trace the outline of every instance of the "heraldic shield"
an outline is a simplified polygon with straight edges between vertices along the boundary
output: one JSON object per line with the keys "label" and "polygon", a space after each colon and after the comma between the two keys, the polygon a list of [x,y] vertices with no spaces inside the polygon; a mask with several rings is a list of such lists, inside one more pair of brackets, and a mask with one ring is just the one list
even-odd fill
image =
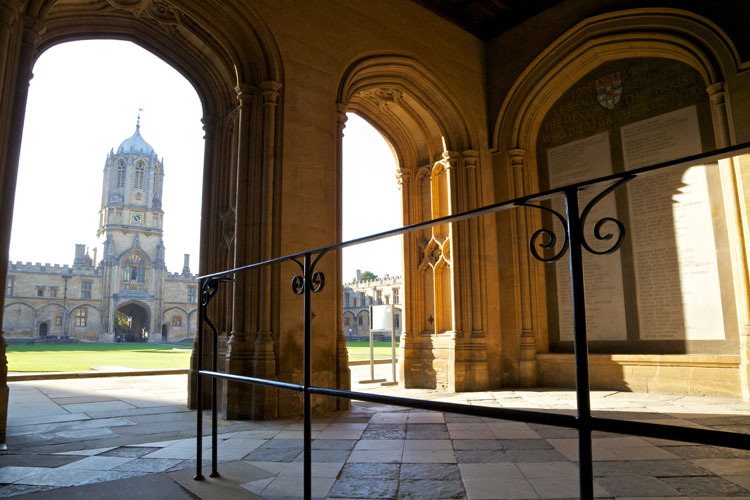
{"label": "heraldic shield", "polygon": [[622,81],[620,72],[616,72],[600,78],[596,80],[596,89],[597,99],[599,103],[603,108],[611,110],[620,101],[622,94]]}

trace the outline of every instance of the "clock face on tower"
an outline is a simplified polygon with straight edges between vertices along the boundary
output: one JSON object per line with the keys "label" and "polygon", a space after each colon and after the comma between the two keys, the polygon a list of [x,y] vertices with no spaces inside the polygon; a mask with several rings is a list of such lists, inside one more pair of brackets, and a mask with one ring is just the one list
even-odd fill
{"label": "clock face on tower", "polygon": [[130,213],[130,223],[133,224],[144,224],[144,218],[145,220],[144,213],[142,212],[134,212],[136,211]]}

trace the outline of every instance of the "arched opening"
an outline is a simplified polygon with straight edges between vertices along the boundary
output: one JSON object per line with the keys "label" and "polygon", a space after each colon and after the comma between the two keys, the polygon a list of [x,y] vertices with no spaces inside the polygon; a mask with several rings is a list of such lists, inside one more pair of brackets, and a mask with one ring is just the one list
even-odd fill
{"label": "arched opening", "polygon": [[46,338],[48,334],[48,329],[49,327],[47,322],[43,322],[39,324],[39,337],[42,338]]}
{"label": "arched opening", "polygon": [[[400,188],[402,225],[408,225],[478,207],[483,205],[478,152],[474,149],[478,142],[450,91],[420,62],[410,57],[384,55],[365,58],[352,65],[345,74],[339,89],[340,110],[353,112],[367,120],[387,139],[398,162],[397,178]],[[488,386],[487,355],[485,336],[488,320],[486,302],[482,236],[489,221],[476,220],[425,229],[404,236],[402,241],[403,271],[399,378],[404,387],[445,388],[449,390],[482,390]],[[346,138],[345,117],[340,115],[341,130]]]}
{"label": "arched opening", "polygon": [[149,314],[146,308],[136,303],[131,303],[118,308],[115,313],[115,336],[119,338],[121,342],[145,342],[149,340]]}

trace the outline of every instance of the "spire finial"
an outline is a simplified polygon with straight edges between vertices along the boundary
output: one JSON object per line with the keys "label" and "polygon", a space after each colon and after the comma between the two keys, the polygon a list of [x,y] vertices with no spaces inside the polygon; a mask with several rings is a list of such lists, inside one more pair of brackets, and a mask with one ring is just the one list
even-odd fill
{"label": "spire finial", "polygon": [[138,131],[140,127],[140,115],[143,110],[143,108],[138,108],[137,122],[136,127]]}

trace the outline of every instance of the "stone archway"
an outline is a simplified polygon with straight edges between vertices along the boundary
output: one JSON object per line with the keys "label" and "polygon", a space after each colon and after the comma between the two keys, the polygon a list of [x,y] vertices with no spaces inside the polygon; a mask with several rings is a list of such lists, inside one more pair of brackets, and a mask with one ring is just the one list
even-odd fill
{"label": "stone archway", "polygon": [[[8,97],[9,105],[0,108],[0,153],[3,174],[0,180],[0,246],[7,253],[21,139],[29,81],[35,58],[48,47],[71,40],[108,38],[133,42],[168,62],[194,86],[203,106],[205,137],[203,213],[200,272],[205,273],[228,269],[239,263],[267,260],[275,250],[273,238],[263,238],[279,225],[279,216],[269,201],[277,198],[280,187],[278,161],[282,152],[275,145],[281,130],[276,124],[283,72],[279,50],[268,28],[250,4],[223,3],[212,6],[179,0],[167,4],[159,0],[111,0],[81,4],[54,0],[19,0],[0,8],[0,93]],[[211,305],[212,316],[222,336],[219,357],[226,371],[237,374],[276,377],[274,336],[279,330],[279,319],[271,311],[271,279],[265,274],[261,282],[238,278],[230,292],[216,298]],[[228,418],[249,418],[251,409],[263,418],[272,418],[276,413],[275,400],[263,396],[265,388],[256,389],[231,383],[222,385],[220,399]],[[195,408],[196,370],[191,371],[189,405]],[[252,363],[257,346],[262,352],[262,363]],[[7,274],[7,258],[0,263],[0,276]],[[211,346],[206,343],[204,363],[211,358]],[[262,398],[262,404],[249,403],[254,394]],[[249,148],[262,135],[259,147]],[[262,342],[253,342],[260,330]],[[107,310],[104,317],[112,317],[113,312]],[[231,334],[236,342],[226,342]],[[268,245],[255,245],[262,240]]]}
{"label": "stone archway", "polygon": [[[741,87],[738,75],[749,67],[746,62],[741,62],[730,38],[708,19],[687,11],[661,8],[642,8],[607,13],[584,20],[563,34],[529,64],[507,93],[496,118],[492,142],[496,170],[495,191],[513,198],[544,190],[544,166],[548,161],[539,152],[538,140],[557,102],[594,71],[633,59],[649,60],[655,64],[681,66],[697,75],[708,112],[701,115],[710,130],[715,147],[729,146],[734,141],[729,100],[732,90]],[[550,367],[537,364],[550,351],[549,316],[547,310],[544,268],[531,259],[527,247],[531,234],[543,225],[539,211],[516,210],[497,216],[498,226],[512,227],[514,243],[505,244],[504,252],[512,257],[514,272],[505,274],[513,277],[500,285],[504,309],[517,312],[503,333],[503,344],[508,383],[529,386],[537,385],[539,373],[551,373]],[[728,168],[720,172],[721,184],[728,187],[723,191],[726,205],[740,206],[735,194],[742,191],[742,180]],[[750,321],[750,308],[743,297],[748,297],[744,279],[735,296],[740,322],[734,328],[747,332]],[[750,393],[746,361],[738,376],[733,373],[727,377],[743,380],[737,384],[746,399]],[[615,377],[598,375],[594,370],[592,379],[602,387],[610,386]],[[726,258],[738,272],[745,272],[745,260],[735,256]],[[747,360],[747,334],[740,334],[740,354]],[[744,246],[740,236],[734,235],[735,240],[729,246]],[[618,372],[619,365],[608,365],[609,374]],[[627,385],[631,388],[638,386],[633,378]],[[622,137],[619,130],[612,126],[618,140]],[[564,363],[572,374],[570,359]],[[732,225],[730,216],[722,224]],[[561,380],[559,365],[555,376]],[[637,116],[639,120],[656,117]]]}
{"label": "stone archway", "polygon": [[[421,62],[411,57],[389,54],[366,57],[351,65],[342,78],[338,92],[339,132],[339,176],[341,176],[341,142],[346,120],[346,112],[354,112],[375,127],[391,145],[398,160],[397,176],[401,192],[404,226],[483,206],[482,170],[478,152],[479,140],[452,92]],[[487,307],[485,264],[483,257],[484,233],[493,229],[476,219],[427,229],[403,237],[404,300],[403,325],[400,343],[400,379],[405,387],[444,388],[457,391],[483,390],[489,387],[486,334],[491,314]],[[423,264],[433,258],[437,262],[444,255],[438,267]],[[435,317],[440,317],[439,330],[433,327]],[[342,222],[340,210],[338,224],[340,236]]]}
{"label": "stone archway", "polygon": [[148,341],[150,333],[149,328],[150,317],[147,308],[137,303],[129,303],[118,308],[115,312],[115,335],[120,337],[121,342],[144,342]]}

